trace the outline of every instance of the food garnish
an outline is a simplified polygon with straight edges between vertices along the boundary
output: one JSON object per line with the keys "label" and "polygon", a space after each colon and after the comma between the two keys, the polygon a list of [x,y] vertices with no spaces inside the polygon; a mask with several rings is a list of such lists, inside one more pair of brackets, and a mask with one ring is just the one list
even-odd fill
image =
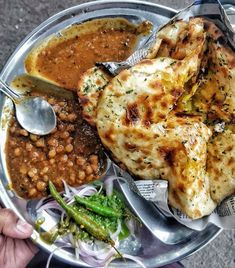
{"label": "food garnish", "polygon": [[[119,251],[118,247],[121,240],[132,237],[137,229],[138,223],[127,208],[119,193],[115,191],[110,191],[110,185],[114,181],[107,179],[105,183],[95,183],[91,185],[85,185],[78,188],[74,188],[68,185],[64,181],[65,191],[62,198],[51,181],[49,181],[49,189],[53,199],[41,201],[37,209],[39,215],[44,211],[57,219],[58,223],[50,230],[46,232],[40,230],[44,223],[44,219],[39,216],[36,225],[42,239],[48,243],[54,243],[61,247],[70,247],[74,248],[77,257],[91,265],[100,267],[106,265],[115,258],[130,258],[138,263],[143,267],[140,258],[123,253]],[[102,188],[107,186],[107,190]]]}

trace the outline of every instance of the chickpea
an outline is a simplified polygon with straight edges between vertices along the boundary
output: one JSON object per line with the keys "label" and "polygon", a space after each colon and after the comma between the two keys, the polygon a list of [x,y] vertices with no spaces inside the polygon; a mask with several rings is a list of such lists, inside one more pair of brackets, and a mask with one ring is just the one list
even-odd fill
{"label": "chickpea", "polygon": [[36,185],[37,189],[42,192],[43,191],[45,191],[46,187],[46,183],[43,181],[39,180]]}
{"label": "chickpea", "polygon": [[31,168],[28,172],[28,176],[32,178],[36,175],[34,174],[37,174],[37,169],[35,168]]}
{"label": "chickpea", "polygon": [[68,131],[65,131],[61,133],[60,136],[62,139],[66,139],[69,138],[70,135]]}
{"label": "chickpea", "polygon": [[74,138],[70,137],[66,140],[66,144],[71,144],[73,140],[73,139]]}
{"label": "chickpea", "polygon": [[76,179],[76,177],[75,173],[71,173],[70,176],[69,180],[71,184],[74,184]]}
{"label": "chickpea", "polygon": [[36,196],[37,192],[36,188],[33,188],[29,189],[28,193],[29,197],[33,197]]}
{"label": "chickpea", "polygon": [[35,151],[31,153],[31,157],[34,159],[37,159],[39,157],[39,153]]}
{"label": "chickpea", "polygon": [[68,158],[68,155],[67,154],[63,154],[65,155],[61,156],[60,160],[63,162],[67,162]]}
{"label": "chickpea", "polygon": [[72,144],[68,144],[68,146],[67,144],[65,148],[66,152],[68,152],[69,153],[73,151],[73,145]]}
{"label": "chickpea", "polygon": [[13,125],[10,129],[10,133],[12,134],[15,133],[16,129],[15,125],[14,127]]}
{"label": "chickpea", "polygon": [[[62,172],[65,171],[66,168],[65,165],[64,165],[60,163],[60,164],[57,168],[58,170]],[[62,161],[63,163],[63,160]]]}
{"label": "chickpea", "polygon": [[79,171],[78,176],[79,180],[83,181],[85,179],[86,175],[84,171]]}
{"label": "chickpea", "polygon": [[45,142],[44,138],[40,138],[37,142],[36,140],[36,144],[35,142],[36,147],[43,147],[41,148],[45,147]]}
{"label": "chickpea", "polygon": [[67,116],[68,121],[73,122],[75,121],[77,117],[75,113],[72,113]]}
{"label": "chickpea", "polygon": [[53,108],[56,114],[57,113],[58,113],[61,109],[59,105],[55,104],[54,106],[53,104]]}
{"label": "chickpea", "polygon": [[56,149],[57,154],[58,153],[62,153],[64,150],[64,146],[63,145],[59,145]]}
{"label": "chickpea", "polygon": [[60,187],[62,187],[62,180],[64,180],[64,178],[62,177],[58,177],[58,178],[54,180],[54,182],[55,186]]}
{"label": "chickpea", "polygon": [[55,159],[53,158],[49,160],[50,165],[51,164],[54,164],[55,163]]}
{"label": "chickpea", "polygon": [[42,177],[44,182],[48,182],[49,180],[49,179],[48,175],[45,175]]}
{"label": "chickpea", "polygon": [[79,158],[78,156],[76,162],[78,166],[83,166],[86,162],[86,161],[83,157],[79,156]]}
{"label": "chickpea", "polygon": [[89,162],[92,164],[96,164],[97,166],[99,161],[98,160],[98,156],[93,154],[93,156],[92,154],[89,158]]}
{"label": "chickpea", "polygon": [[27,142],[26,145],[26,149],[27,151],[31,151],[33,147],[33,145],[32,144]]}
{"label": "chickpea", "polygon": [[58,145],[58,141],[54,138],[50,138],[47,142],[49,146],[57,147]]}
{"label": "chickpea", "polygon": [[92,174],[88,176],[87,175],[86,179],[88,182],[93,180],[94,179],[94,175]]}
{"label": "chickpea", "polygon": [[74,165],[72,161],[68,161],[67,163],[68,167],[72,167]]}
{"label": "chickpea", "polygon": [[67,119],[67,115],[64,113],[60,112],[59,114],[59,118],[63,121],[66,121]]}
{"label": "chickpea", "polygon": [[35,142],[39,139],[39,136],[34,134],[30,134],[30,139]]}
{"label": "chickpea", "polygon": [[20,170],[19,170],[21,174],[26,175],[28,171],[26,167],[27,166],[22,165],[20,168]]}
{"label": "chickpea", "polygon": [[59,130],[61,131],[65,130],[66,126],[62,124],[59,124],[58,127]]}
{"label": "chickpea", "polygon": [[22,152],[20,148],[15,148],[14,153],[14,155],[18,157],[19,156],[20,156]]}
{"label": "chickpea", "polygon": [[66,130],[70,132],[75,130],[75,126],[73,124],[69,124],[66,129],[68,129]]}
{"label": "chickpea", "polygon": [[86,175],[89,175],[93,173],[93,170],[91,166],[89,165],[87,165],[85,171]]}
{"label": "chickpea", "polygon": [[20,135],[27,137],[29,134],[25,129],[20,129],[19,132]]}
{"label": "chickpea", "polygon": [[61,101],[57,104],[61,107],[64,107],[65,106],[65,102]]}
{"label": "chickpea", "polygon": [[34,182],[38,181],[39,177],[38,175],[34,175],[31,179],[32,182]]}
{"label": "chickpea", "polygon": [[49,170],[49,168],[50,167],[46,166],[41,170],[40,174],[42,175],[48,172]]}
{"label": "chickpea", "polygon": [[12,146],[15,146],[16,144],[17,143],[13,140],[9,140],[9,144]]}
{"label": "chickpea", "polygon": [[55,149],[51,149],[53,150],[50,150],[48,154],[49,158],[54,158],[56,156],[56,152]]}
{"label": "chickpea", "polygon": [[94,164],[91,164],[91,166],[92,170],[96,173],[98,170],[98,165]]}
{"label": "chickpea", "polygon": [[48,103],[52,105],[55,104],[55,99],[53,98],[49,98],[48,101]]}

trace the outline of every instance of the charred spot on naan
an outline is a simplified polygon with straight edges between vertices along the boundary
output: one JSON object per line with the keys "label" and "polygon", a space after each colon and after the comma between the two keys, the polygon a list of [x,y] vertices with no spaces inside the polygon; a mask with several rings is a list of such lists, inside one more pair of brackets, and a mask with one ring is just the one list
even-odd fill
{"label": "charred spot on naan", "polygon": [[111,76],[101,68],[96,67],[92,67],[94,68],[89,69],[82,75],[77,87],[77,92],[83,111],[83,118],[90,124],[94,126],[95,125],[96,113],[99,98],[104,88],[108,83],[111,78]]}

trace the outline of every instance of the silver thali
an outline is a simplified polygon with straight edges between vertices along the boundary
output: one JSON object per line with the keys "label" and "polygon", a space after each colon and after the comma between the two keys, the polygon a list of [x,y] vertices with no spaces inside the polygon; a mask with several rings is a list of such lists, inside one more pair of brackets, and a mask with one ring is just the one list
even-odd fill
{"label": "silver thali", "polygon": [[[151,21],[155,27],[165,22],[177,12],[175,10],[159,5],[147,2],[131,1],[95,1],[73,7],[58,13],[41,24],[22,41],[10,58],[6,64],[0,76],[5,81],[9,83],[15,76],[25,73],[24,60],[28,52],[35,46],[51,34],[56,33],[68,26],[75,23],[80,23],[94,18],[111,17],[123,17],[134,23],[138,23],[145,20]],[[180,243],[173,245],[165,245],[151,235],[149,231],[143,227],[140,231],[138,238],[134,241],[128,241],[126,248],[129,254],[137,255],[143,259],[143,263],[148,267],[157,267],[177,261],[189,255],[202,248],[219,234],[220,229],[213,225],[208,225],[207,228],[200,232],[195,232],[189,237]],[[6,120],[9,120],[11,105],[10,101],[5,98],[1,94],[0,103],[0,115],[1,119],[0,134],[0,173],[1,177],[0,184],[0,194],[1,200],[4,206],[13,209],[18,216],[32,223],[35,218],[35,207],[38,201],[32,201],[28,202],[19,198],[9,189],[8,185],[10,181],[6,166],[5,147],[7,128]],[[64,249],[60,249],[55,252],[55,256],[62,261],[81,267],[89,267],[88,265],[75,259],[75,255],[71,251]],[[38,246],[51,253],[57,247],[54,245],[49,245],[42,241],[36,231],[34,231],[32,238]],[[120,259],[112,263],[112,267],[139,267],[131,262],[124,262]],[[139,45],[142,44],[140,39]]]}

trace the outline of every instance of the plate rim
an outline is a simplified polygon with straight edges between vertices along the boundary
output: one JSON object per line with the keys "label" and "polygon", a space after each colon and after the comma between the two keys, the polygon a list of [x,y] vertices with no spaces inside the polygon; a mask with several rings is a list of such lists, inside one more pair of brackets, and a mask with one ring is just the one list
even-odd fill
{"label": "plate rim", "polygon": [[[141,4],[150,6],[154,6],[168,11],[176,14],[177,10],[167,6],[151,2],[136,0],[126,0],[128,1],[120,0],[99,0],[97,1],[92,1],[75,5],[60,11],[51,16],[42,22],[26,35],[20,43],[16,47],[5,63],[2,69],[0,74],[0,78],[5,81],[7,76],[7,70],[10,64],[11,64],[20,48],[33,36],[49,24],[61,17],[71,12],[74,8],[79,7],[80,9],[99,4],[125,3],[132,4]],[[222,229],[214,225],[213,224],[212,229],[214,228],[214,233],[207,240],[205,239],[191,250],[191,252],[184,254],[178,257],[174,258],[174,262],[178,261],[190,256],[195,253],[202,249],[218,236],[222,231]],[[11,201],[7,193],[5,188],[2,183],[2,178],[0,178],[0,191],[1,195],[4,195],[4,200],[2,203],[7,207],[12,207],[8,205],[10,205]],[[50,253],[52,252],[51,245],[47,246],[45,244],[41,244],[36,241],[37,246]],[[70,260],[66,260],[68,264],[77,265],[81,265],[84,267],[92,267],[85,263],[79,264],[81,263],[75,263]],[[66,259],[62,257],[60,255],[61,250],[59,250],[53,255],[58,259],[60,259],[63,263]],[[171,261],[164,260],[166,261],[159,262],[156,267],[172,263],[172,259]],[[34,241],[37,240],[35,235],[36,230],[30,238]],[[17,211],[15,211],[20,218],[24,219],[24,217]],[[208,224],[205,229],[209,227]],[[136,267],[135,265],[130,267]],[[2,167],[2,162],[0,164]],[[1,202],[1,196],[0,201]]]}

